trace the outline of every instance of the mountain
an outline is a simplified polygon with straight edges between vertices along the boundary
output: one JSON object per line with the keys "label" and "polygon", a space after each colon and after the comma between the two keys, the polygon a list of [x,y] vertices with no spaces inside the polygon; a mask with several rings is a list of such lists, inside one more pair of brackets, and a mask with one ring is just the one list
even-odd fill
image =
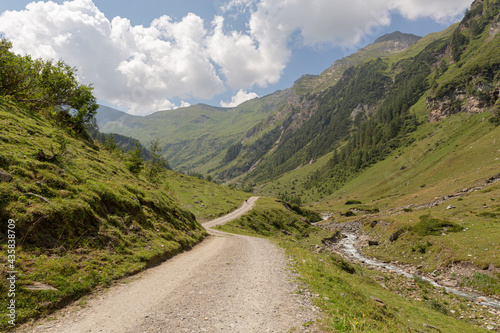
{"label": "mountain", "polygon": [[220,108],[202,104],[168,111],[161,111],[146,117],[132,116],[107,107],[101,106],[96,117],[100,130],[108,133],[112,132],[136,138],[146,145],[154,138],[159,138],[164,148],[163,153],[173,168],[180,171],[193,171],[212,174],[217,178],[224,181],[240,176],[252,169],[256,164],[278,144],[280,139],[294,132],[306,122],[318,108],[318,100],[311,95],[320,93],[336,83],[345,70],[351,66],[373,57],[386,55],[403,50],[420,38],[416,36],[398,32],[385,37],[380,41],[366,47],[355,54],[338,61],[329,69],[318,76],[306,75],[296,81],[291,88],[246,102],[235,108]]}
{"label": "mountain", "polygon": [[330,159],[322,169],[310,174],[305,188],[318,190],[320,197],[329,195],[362,170],[383,159],[392,152],[411,143],[411,134],[425,121],[437,121],[459,112],[480,113],[492,110],[498,99],[498,1],[475,1],[461,23],[450,26],[447,30],[423,37],[397,32],[380,37],[374,43],[337,62],[318,76],[306,75],[296,81],[291,88],[226,109],[200,105],[176,110],[159,112],[147,117],[119,116],[115,113],[108,117],[114,121],[100,121],[99,125],[105,132],[114,132],[137,138],[144,144],[157,136],[164,147],[164,155],[175,170],[201,172],[219,180],[238,184],[247,190],[258,190],[274,179],[319,160],[328,155]]}
{"label": "mountain", "polygon": [[492,111],[498,103],[498,77],[500,60],[498,52],[499,40],[496,29],[499,14],[498,2],[476,2],[459,25],[454,25],[439,35],[437,40],[434,35],[417,42],[404,51],[385,57],[372,58],[346,70],[337,84],[320,93],[310,97],[319,107],[312,117],[294,133],[282,139],[279,145],[244,178],[243,182],[264,184],[269,180],[306,165],[328,154],[333,154],[327,164],[312,174],[304,185],[306,189],[314,188],[324,196],[328,195],[360,171],[387,156],[390,152],[410,144],[413,139],[409,135],[424,121],[435,121],[459,112],[476,113]]}
{"label": "mountain", "polygon": [[118,111],[105,108],[100,108],[96,118],[100,131],[130,136],[139,140],[147,147],[151,140],[158,138],[163,147],[163,154],[174,169],[181,171],[193,171],[206,173],[209,168],[222,160],[226,149],[240,139],[257,123],[268,118],[270,113],[281,105],[288,95],[288,91],[279,91],[264,98],[252,100],[241,105],[237,108],[222,108],[201,104],[174,110],[157,112],[146,117],[132,116]]}

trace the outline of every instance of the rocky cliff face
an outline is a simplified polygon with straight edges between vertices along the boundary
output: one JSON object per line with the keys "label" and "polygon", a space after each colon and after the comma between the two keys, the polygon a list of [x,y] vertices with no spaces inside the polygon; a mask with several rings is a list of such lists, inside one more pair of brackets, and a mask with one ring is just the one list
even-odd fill
{"label": "rocky cliff face", "polygon": [[[499,1],[487,2],[480,0],[476,0],[454,33],[449,45],[436,63],[436,78],[431,93],[427,99],[427,107],[429,111],[429,122],[439,121],[451,115],[461,112],[472,114],[480,113],[491,110],[493,106],[498,105],[500,90],[500,57],[497,50],[500,45],[500,5]],[[453,74],[445,78],[439,78],[452,65],[456,66]],[[476,53],[479,48],[484,50],[480,53]]]}
{"label": "rocky cliff face", "polygon": [[442,98],[427,98],[427,107],[430,111],[429,116],[429,122],[434,122],[439,121],[447,117],[460,112],[464,112],[468,114],[475,114],[484,112],[490,110],[492,105],[490,101],[498,99],[500,92],[500,88],[480,90],[480,88],[476,88],[481,92],[487,91],[487,97],[480,97],[469,94],[464,87],[459,87],[450,92],[450,94]]}

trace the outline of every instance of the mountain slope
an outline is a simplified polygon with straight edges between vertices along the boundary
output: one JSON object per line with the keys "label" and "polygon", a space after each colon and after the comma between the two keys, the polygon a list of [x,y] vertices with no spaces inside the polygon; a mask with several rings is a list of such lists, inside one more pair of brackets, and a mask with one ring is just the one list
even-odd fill
{"label": "mountain slope", "polygon": [[395,33],[383,37],[380,41],[361,50],[355,54],[338,61],[334,65],[319,76],[305,76],[295,82],[294,87],[257,99],[251,100],[233,109],[216,108],[203,105],[198,105],[176,110],[159,112],[147,117],[136,117],[119,113],[101,107],[96,118],[102,132],[114,132],[136,138],[145,144],[154,137],[159,137],[165,147],[164,154],[174,169],[184,171],[192,170],[211,174],[222,181],[243,175],[281,143],[281,139],[298,130],[317,110],[319,101],[318,97],[310,98],[315,94],[319,94],[330,86],[335,85],[342,74],[351,66],[370,58],[400,52],[418,40],[417,36],[399,33]]}
{"label": "mountain slope", "polygon": [[112,132],[132,137],[138,139],[147,146],[151,140],[158,138],[164,148],[163,154],[174,169],[181,171],[201,171],[205,173],[211,164],[216,165],[213,161],[222,160],[224,151],[247,133],[253,125],[267,118],[270,112],[275,109],[287,95],[287,91],[275,93],[262,99],[252,100],[237,108],[226,108],[214,107],[202,104],[174,110],[158,112],[146,117],[131,116],[121,112],[101,107],[96,117],[101,132]]}
{"label": "mountain slope", "polygon": [[[391,152],[414,141],[408,134],[415,130],[422,120],[436,121],[458,112],[477,113],[488,111],[497,112],[498,105],[500,61],[498,50],[500,40],[495,28],[499,15],[499,1],[486,3],[476,2],[461,24],[448,29],[437,39],[425,38],[427,45],[417,42],[418,52],[411,47],[405,52],[365,62],[346,71],[337,85],[324,92],[318,110],[299,130],[289,137],[248,175],[244,181],[263,184],[267,181],[318,159],[328,153],[334,153],[328,163],[312,174],[304,185],[306,189],[316,189],[324,196],[328,195],[363,169],[387,156]],[[472,27],[477,20],[482,30],[473,31]],[[423,100],[426,105],[417,109],[412,108]]]}
{"label": "mountain slope", "polygon": [[[16,270],[16,324],[48,312],[82,296],[98,286],[107,286],[115,280],[138,272],[195,245],[205,237],[206,233],[192,212],[202,219],[222,215],[238,207],[248,195],[202,180],[165,170],[152,179],[147,177],[145,172],[131,173],[127,167],[128,155],[93,143],[52,118],[52,113],[34,113],[8,96],[0,96],[0,218],[2,230],[8,230],[7,221],[15,220],[16,260],[11,267],[6,252],[10,249],[6,232],[0,233],[0,248],[2,273],[4,277],[0,286],[2,304],[9,304],[9,293],[5,272]],[[7,328],[9,317],[2,316],[0,327]],[[42,286],[42,290],[36,290],[37,286]]]}

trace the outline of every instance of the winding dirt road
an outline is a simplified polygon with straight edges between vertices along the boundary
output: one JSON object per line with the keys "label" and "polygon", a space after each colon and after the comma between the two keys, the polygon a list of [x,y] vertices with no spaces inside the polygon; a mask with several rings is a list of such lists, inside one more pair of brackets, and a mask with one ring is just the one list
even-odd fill
{"label": "winding dirt road", "polygon": [[[22,332],[114,332],[118,333],[129,332],[257,332],[302,332],[310,330],[302,327],[304,323],[315,320],[315,309],[308,298],[294,293],[297,289],[287,265],[287,261],[282,251],[265,239],[229,234],[209,229],[210,236],[192,250],[181,254],[156,267],[139,274],[130,282],[112,287],[104,293],[92,296],[84,307],[73,305],[56,313],[55,320],[45,320],[23,328]],[[204,224],[208,228],[227,222],[244,214],[252,208],[258,198],[253,196],[235,212]]]}

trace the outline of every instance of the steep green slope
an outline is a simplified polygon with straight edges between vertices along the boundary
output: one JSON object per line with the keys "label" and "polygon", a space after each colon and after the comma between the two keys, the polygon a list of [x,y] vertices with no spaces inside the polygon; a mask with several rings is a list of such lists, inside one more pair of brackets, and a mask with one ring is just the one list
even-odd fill
{"label": "steep green slope", "polygon": [[303,92],[311,94],[320,92],[333,86],[339,81],[346,70],[367,60],[379,57],[384,57],[394,53],[399,53],[409,48],[422,38],[412,34],[405,34],[397,31],[393,33],[384,35],[375,40],[375,42],[355,52],[355,53],[337,61],[329,68],[317,76],[306,76],[298,86],[298,89],[303,90]]}
{"label": "steep green slope", "polygon": [[[489,111],[498,114],[500,60],[498,51],[500,39],[497,28],[500,6],[498,1],[483,4],[477,1],[461,23],[436,36],[422,39],[405,52],[384,58],[365,62],[346,71],[339,83],[325,93],[317,112],[299,130],[289,137],[269,156],[258,165],[253,172],[246,177],[247,182],[262,182],[277,177],[298,167],[302,167],[328,153],[333,152],[329,162],[309,176],[303,187],[307,190],[315,189],[319,197],[329,195],[366,167],[384,158],[392,151],[409,144],[416,139],[408,134],[416,129],[419,121],[437,121],[457,112],[478,113]],[[473,32],[471,27],[476,20],[483,29]],[[453,55],[458,49],[460,54],[460,59]],[[425,47],[422,41],[429,42]],[[419,102],[419,107],[412,109]]]}
{"label": "steep green slope", "polygon": [[[179,207],[179,203],[165,190],[166,174],[152,182],[142,175],[136,176],[130,173],[125,164],[126,156],[119,152],[106,150],[76,136],[55,122],[40,115],[34,115],[2,96],[0,107],[0,121],[2,129],[0,136],[0,169],[12,176],[2,179],[0,186],[0,207],[1,233],[0,246],[2,273],[1,292],[2,304],[8,301],[6,272],[15,270],[17,274],[16,287],[17,323],[77,298],[99,285],[107,285],[114,280],[137,272],[156,262],[189,248],[201,240],[206,234],[192,213]],[[7,258],[8,242],[7,233],[9,220],[14,220],[16,255],[13,268]],[[49,290],[33,290],[30,286],[40,283],[53,287]],[[8,317],[2,316],[2,326],[6,327]]]}

